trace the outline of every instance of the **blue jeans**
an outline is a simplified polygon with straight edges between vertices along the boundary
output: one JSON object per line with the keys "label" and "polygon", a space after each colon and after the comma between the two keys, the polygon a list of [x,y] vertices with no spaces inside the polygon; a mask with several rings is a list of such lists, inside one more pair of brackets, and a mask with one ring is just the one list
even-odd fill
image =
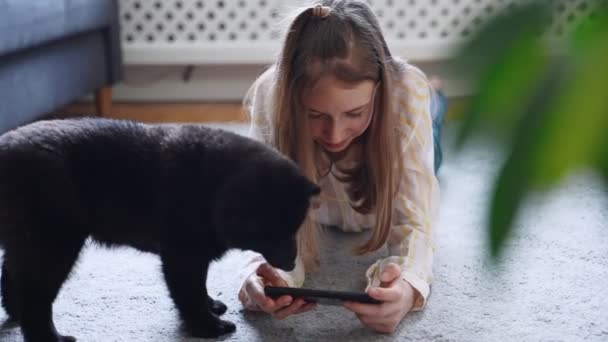
{"label": "blue jeans", "polygon": [[442,153],[441,144],[441,129],[447,109],[447,99],[441,90],[434,90],[431,95],[431,102],[430,107],[431,113],[433,120],[433,129],[434,151],[435,158],[434,159],[434,163],[435,173],[437,173],[441,165],[443,157]]}

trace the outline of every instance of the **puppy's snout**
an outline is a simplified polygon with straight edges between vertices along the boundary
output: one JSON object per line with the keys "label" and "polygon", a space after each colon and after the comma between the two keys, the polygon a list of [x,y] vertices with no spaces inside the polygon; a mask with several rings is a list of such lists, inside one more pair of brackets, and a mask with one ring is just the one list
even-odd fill
{"label": "puppy's snout", "polygon": [[282,260],[278,259],[280,260],[267,260],[273,267],[278,268],[282,270],[287,272],[292,271],[295,267],[295,260]]}
{"label": "puppy's snout", "polygon": [[295,264],[297,252],[297,249],[293,251],[289,250],[274,250],[269,253],[263,253],[266,260],[271,266],[275,267],[288,272],[295,268]]}

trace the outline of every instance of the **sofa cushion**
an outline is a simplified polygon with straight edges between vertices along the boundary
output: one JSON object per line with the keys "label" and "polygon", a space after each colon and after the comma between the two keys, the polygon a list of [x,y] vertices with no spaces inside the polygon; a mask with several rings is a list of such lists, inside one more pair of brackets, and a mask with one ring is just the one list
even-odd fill
{"label": "sofa cushion", "polygon": [[103,0],[37,0],[33,1],[15,0],[0,0],[0,56],[29,48],[68,36],[101,28],[109,25],[113,17],[114,6],[113,1]]}

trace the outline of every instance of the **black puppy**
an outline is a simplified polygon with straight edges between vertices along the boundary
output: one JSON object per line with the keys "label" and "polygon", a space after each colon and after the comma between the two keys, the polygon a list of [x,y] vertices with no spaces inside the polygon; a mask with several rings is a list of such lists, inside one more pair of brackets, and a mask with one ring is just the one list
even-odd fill
{"label": "black puppy", "polygon": [[193,125],[177,126],[146,125],[126,121],[95,119],[40,121],[0,136],[0,245],[4,250],[1,280],[2,304],[10,317],[19,322],[26,341],[72,341],[76,339],[58,335],[52,320],[52,305],[62,285],[67,278],[87,237],[107,246],[124,245],[160,255],[166,284],[187,332],[195,337],[215,337],[235,330],[235,325],[217,317],[227,310],[224,304],[209,297],[206,288],[206,277],[209,263],[222,255],[230,248],[250,249],[261,253],[273,266],[288,270],[293,268],[297,250],[296,233],[308,210],[310,197],[318,193],[320,189],[301,174],[295,164],[263,144],[228,132]]}

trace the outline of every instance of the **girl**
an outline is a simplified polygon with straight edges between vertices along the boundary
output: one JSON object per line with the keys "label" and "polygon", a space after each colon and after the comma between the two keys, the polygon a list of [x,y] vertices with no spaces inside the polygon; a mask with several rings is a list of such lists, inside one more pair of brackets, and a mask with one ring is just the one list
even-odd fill
{"label": "girl", "polygon": [[[429,295],[432,272],[433,245],[432,227],[438,202],[438,186],[434,171],[440,160],[435,158],[433,127],[441,122],[445,108],[444,98],[431,90],[423,73],[413,66],[392,56],[382,35],[378,22],[370,8],[363,1],[323,0],[320,4],[301,10],[290,26],[279,58],[252,86],[245,102],[252,118],[251,132],[253,136],[273,146],[296,162],[307,175],[321,186],[322,192],[315,209],[299,231],[299,252],[296,268],[290,272],[274,269],[257,254],[248,265],[239,298],[246,308],[268,312],[280,319],[312,309],[314,305],[285,296],[274,300],[265,296],[263,290],[265,283],[280,286],[302,286],[305,270],[312,271],[318,265],[317,226],[322,225],[338,226],[346,231],[373,230],[370,239],[355,251],[360,254],[377,250],[387,243],[390,256],[371,265],[366,273],[368,295],[384,302],[380,304],[345,303],[345,307],[356,314],[362,323],[373,330],[389,333],[394,331],[402,319],[409,311],[422,309]],[[432,97],[437,99],[437,117],[434,124],[430,113]]]}

